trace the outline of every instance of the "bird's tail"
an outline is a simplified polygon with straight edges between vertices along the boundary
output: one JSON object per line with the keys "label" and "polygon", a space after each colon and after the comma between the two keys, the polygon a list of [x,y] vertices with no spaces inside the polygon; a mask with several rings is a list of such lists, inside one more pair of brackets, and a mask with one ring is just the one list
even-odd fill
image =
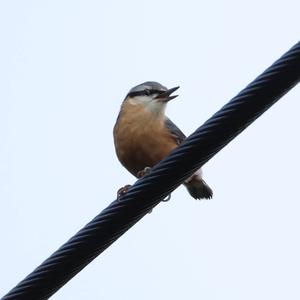
{"label": "bird's tail", "polygon": [[211,199],[213,195],[213,191],[212,190],[200,176],[197,173],[184,182],[184,184],[191,196],[196,199]]}

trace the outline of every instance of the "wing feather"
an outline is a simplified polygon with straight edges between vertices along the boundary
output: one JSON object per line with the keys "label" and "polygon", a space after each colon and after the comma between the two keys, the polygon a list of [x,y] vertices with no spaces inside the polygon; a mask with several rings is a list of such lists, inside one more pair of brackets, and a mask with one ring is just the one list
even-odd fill
{"label": "wing feather", "polygon": [[175,140],[178,145],[182,143],[185,139],[186,137],[184,133],[168,118],[166,117],[165,121],[165,125],[171,133]]}

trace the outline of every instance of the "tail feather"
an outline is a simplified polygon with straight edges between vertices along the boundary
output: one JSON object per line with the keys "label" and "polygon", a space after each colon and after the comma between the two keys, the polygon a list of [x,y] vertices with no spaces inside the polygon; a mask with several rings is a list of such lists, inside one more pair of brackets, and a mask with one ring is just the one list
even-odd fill
{"label": "tail feather", "polygon": [[194,176],[183,184],[185,185],[185,186],[192,197],[196,199],[211,199],[213,195],[213,191],[212,190],[206,183],[203,179],[198,177],[199,176]]}

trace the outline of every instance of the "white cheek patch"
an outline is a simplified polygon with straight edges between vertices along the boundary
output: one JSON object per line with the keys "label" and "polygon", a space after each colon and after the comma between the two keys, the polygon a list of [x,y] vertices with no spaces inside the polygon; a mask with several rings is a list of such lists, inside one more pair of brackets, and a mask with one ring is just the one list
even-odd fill
{"label": "white cheek patch", "polygon": [[129,103],[133,105],[141,105],[139,104],[147,105],[148,102],[152,100],[147,98],[149,97],[143,96],[137,96],[129,98]]}
{"label": "white cheek patch", "polygon": [[129,100],[128,100],[131,105],[137,105],[140,103],[134,99],[136,98],[129,98]]}
{"label": "white cheek patch", "polygon": [[129,99],[129,103],[133,105],[143,105],[145,108],[146,109],[154,113],[161,113],[165,111],[166,103],[159,101],[158,101],[154,99],[150,96],[137,96]]}

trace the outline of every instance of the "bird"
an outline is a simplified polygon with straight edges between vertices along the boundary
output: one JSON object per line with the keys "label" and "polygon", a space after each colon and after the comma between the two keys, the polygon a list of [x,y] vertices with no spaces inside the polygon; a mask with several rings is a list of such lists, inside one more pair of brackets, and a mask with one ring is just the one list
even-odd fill
{"label": "bird", "polygon": [[[146,81],[130,89],[122,103],[113,131],[115,151],[120,163],[135,177],[140,178],[151,171],[151,168],[158,163],[183,142],[187,138],[184,134],[165,114],[166,107],[169,102],[179,95],[172,95],[180,86],[169,89],[156,81]],[[213,195],[213,191],[203,179],[202,169],[200,169],[182,183],[194,199],[211,199]],[[126,185],[117,192],[119,196],[127,192],[130,185]]]}

